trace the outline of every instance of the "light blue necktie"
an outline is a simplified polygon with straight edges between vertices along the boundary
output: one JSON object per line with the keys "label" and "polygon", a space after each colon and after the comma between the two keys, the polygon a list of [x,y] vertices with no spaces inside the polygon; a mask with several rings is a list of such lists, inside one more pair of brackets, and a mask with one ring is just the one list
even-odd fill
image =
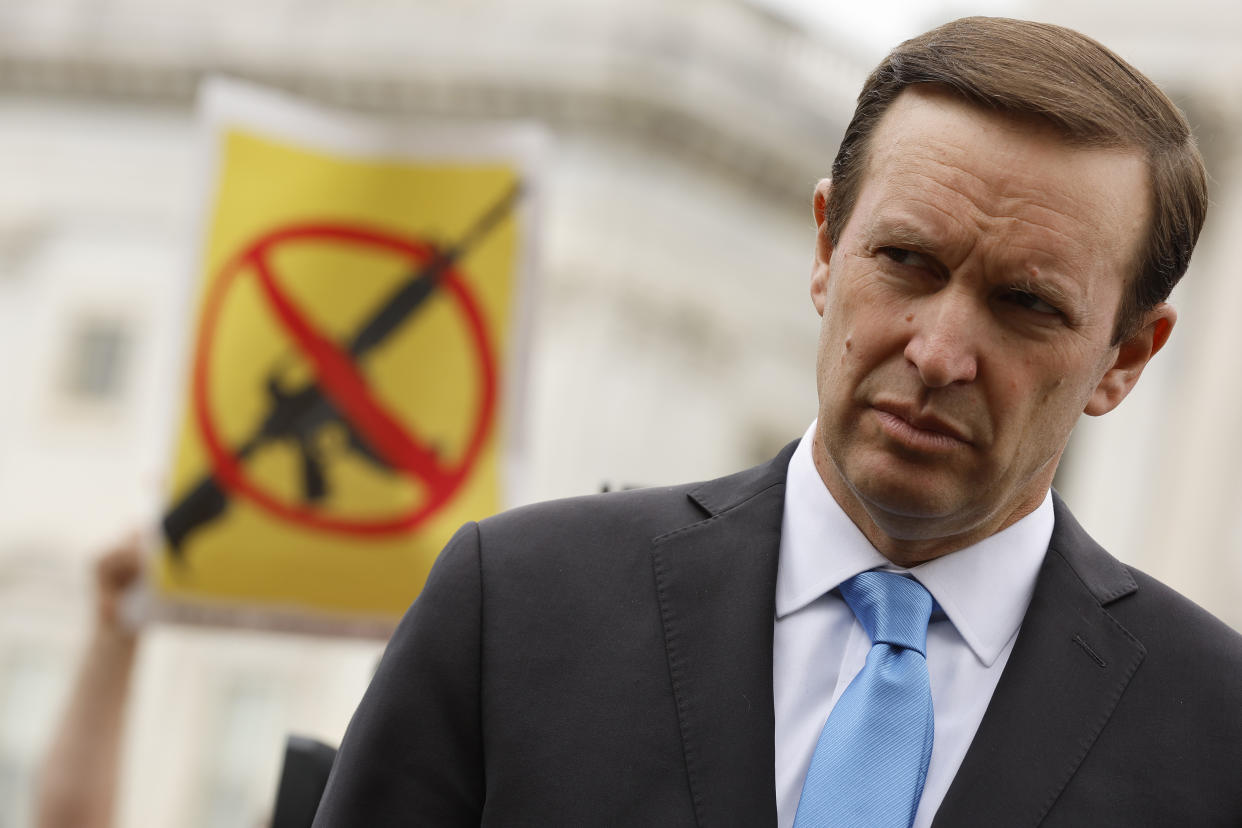
{"label": "light blue necktie", "polygon": [[797,811],[795,828],[824,828],[828,826],[879,828],[911,825],[921,797],[933,743],[933,711],[926,657],[926,629],[934,604],[931,596],[918,581],[893,573],[868,570],[840,584],[841,593],[874,643],[863,668],[844,691],[828,718],[814,752]]}

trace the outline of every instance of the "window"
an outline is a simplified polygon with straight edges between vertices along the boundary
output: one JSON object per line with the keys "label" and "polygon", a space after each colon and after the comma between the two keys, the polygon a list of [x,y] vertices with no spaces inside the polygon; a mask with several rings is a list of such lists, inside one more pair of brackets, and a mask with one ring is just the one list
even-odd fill
{"label": "window", "polygon": [[44,654],[19,650],[0,661],[0,828],[21,828],[34,823],[32,810],[36,774],[63,698],[66,680],[62,665]]}
{"label": "window", "polygon": [[82,318],[72,330],[64,379],[64,387],[68,396],[76,401],[91,403],[105,403],[118,400],[124,390],[131,344],[129,331],[123,319],[95,316]]}
{"label": "window", "polygon": [[235,685],[228,690],[221,702],[208,753],[205,796],[199,823],[200,828],[233,828],[257,824],[270,807],[283,749],[283,710],[273,688],[258,680]]}

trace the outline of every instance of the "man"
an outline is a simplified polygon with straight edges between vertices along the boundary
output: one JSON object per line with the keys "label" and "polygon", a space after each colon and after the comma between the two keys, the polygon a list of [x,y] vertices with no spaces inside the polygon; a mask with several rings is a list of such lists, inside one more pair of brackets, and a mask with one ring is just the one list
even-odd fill
{"label": "man", "polygon": [[[899,46],[868,79],[832,170],[813,194],[817,233],[810,294],[822,321],[818,358],[819,417],[801,441],[764,466],[700,485],[608,495],[524,508],[460,530],[393,639],[344,740],[316,825],[1010,825],[1242,825],[1242,639],[1181,596],[1109,556],[1086,535],[1049,487],[1078,414],[1102,415],[1121,403],[1177,319],[1164,299],[1185,270],[1207,206],[1203,168],[1183,117],[1148,80],[1095,42],[1059,27],[978,17],[949,24]],[[861,592],[875,583],[902,594],[893,613],[916,606],[909,642],[875,627],[888,605]]]}

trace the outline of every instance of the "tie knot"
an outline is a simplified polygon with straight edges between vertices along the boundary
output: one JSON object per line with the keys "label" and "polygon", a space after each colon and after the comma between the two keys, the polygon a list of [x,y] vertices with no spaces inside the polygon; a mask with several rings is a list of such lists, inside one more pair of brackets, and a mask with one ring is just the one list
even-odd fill
{"label": "tie knot", "polygon": [[926,632],[934,601],[929,592],[916,580],[895,573],[879,571],[866,571],[840,584],[840,592],[872,640],[873,645],[883,643],[916,651],[926,657]]}

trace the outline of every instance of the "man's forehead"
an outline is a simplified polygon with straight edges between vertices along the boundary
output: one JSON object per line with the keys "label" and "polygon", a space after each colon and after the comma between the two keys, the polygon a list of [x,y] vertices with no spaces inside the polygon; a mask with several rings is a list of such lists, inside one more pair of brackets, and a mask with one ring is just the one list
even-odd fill
{"label": "man's forehead", "polygon": [[[1032,221],[1091,245],[1134,239],[1145,234],[1150,210],[1148,167],[1137,149],[1085,146],[1068,141],[1049,125],[1034,119],[985,109],[937,88],[904,90],[885,115],[873,136],[858,206],[886,207],[884,211],[924,215],[923,228],[936,219],[935,212],[955,208],[976,211],[983,217]],[[916,223],[903,231],[914,235],[921,227]],[[968,217],[956,213],[943,218],[961,220]]]}
{"label": "man's forehead", "polygon": [[[937,85],[925,84],[909,87],[898,95],[880,120],[871,138],[868,155],[868,171],[884,164],[900,165],[914,156],[944,161],[977,160],[981,149],[1000,154],[1013,153],[1020,147],[1022,152],[1042,156],[1114,154],[1141,157],[1139,149],[1108,145],[1088,144],[1070,139],[1048,122],[1034,115],[998,111],[975,103]],[[1022,167],[1006,167],[1000,170],[1018,182],[1029,169]]]}

